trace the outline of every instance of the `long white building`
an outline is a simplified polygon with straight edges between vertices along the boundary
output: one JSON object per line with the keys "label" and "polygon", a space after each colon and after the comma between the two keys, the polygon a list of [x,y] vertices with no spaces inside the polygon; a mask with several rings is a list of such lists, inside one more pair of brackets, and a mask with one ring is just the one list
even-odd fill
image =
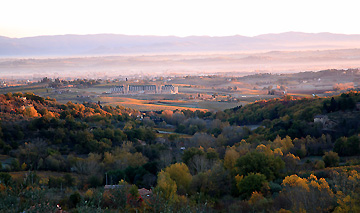
{"label": "long white building", "polygon": [[110,93],[115,94],[178,94],[178,87],[176,87],[172,85],[158,85],[160,86],[154,85],[119,85],[121,86],[116,86],[110,89]]}

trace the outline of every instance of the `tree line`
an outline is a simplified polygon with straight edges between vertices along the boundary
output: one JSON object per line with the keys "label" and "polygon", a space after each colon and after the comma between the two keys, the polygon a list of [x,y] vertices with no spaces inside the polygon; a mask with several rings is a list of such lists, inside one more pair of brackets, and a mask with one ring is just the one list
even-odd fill
{"label": "tree line", "polygon": [[[223,111],[213,112],[183,110],[151,112],[142,112],[122,107],[102,106],[98,103],[72,103],[60,104],[53,99],[40,97],[30,93],[0,94],[0,142],[1,154],[9,157],[11,163],[3,163],[0,175],[1,207],[21,211],[33,208],[53,208],[57,202],[65,209],[76,209],[81,212],[107,209],[150,211],[282,211],[288,210],[295,211],[356,211],[359,207],[359,161],[354,157],[359,155],[359,115],[356,106],[360,98],[357,92],[350,92],[331,98],[295,99],[291,97],[258,102]],[[313,121],[316,115],[327,115],[334,123],[330,125]],[[143,197],[138,193],[141,188],[152,189],[150,196]],[[48,171],[57,172],[60,176],[41,177],[40,174]],[[14,171],[24,171],[25,177],[19,179],[12,175]],[[159,134],[155,129],[167,129],[172,134]],[[118,186],[110,190],[103,189],[105,184]],[[257,125],[253,129],[245,125]],[[51,203],[46,206],[43,201]]]}

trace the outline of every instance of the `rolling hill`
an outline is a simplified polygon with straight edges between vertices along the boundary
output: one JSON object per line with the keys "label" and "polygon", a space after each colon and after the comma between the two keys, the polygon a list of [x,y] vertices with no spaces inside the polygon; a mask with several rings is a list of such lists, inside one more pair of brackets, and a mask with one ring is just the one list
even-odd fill
{"label": "rolling hill", "polygon": [[318,33],[314,34],[310,33],[290,32],[285,33],[261,35],[253,37],[240,36],[240,35],[220,37],[198,36],[181,37],[169,36],[137,36],[110,34],[82,35],[67,35],[45,36],[18,38],[11,38],[0,36],[0,56],[46,56],[97,55],[130,54],[149,53],[188,53],[211,52],[230,52],[253,51],[288,50],[309,50],[332,49],[355,48],[360,47],[360,35],[351,35],[324,33]]}

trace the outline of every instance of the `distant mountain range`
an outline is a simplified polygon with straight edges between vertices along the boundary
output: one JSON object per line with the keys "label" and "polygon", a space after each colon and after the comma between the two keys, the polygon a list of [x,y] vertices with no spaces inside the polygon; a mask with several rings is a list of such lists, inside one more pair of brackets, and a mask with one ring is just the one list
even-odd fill
{"label": "distant mountain range", "polygon": [[136,36],[109,34],[81,35],[64,35],[17,38],[0,37],[0,56],[60,56],[83,55],[103,55],[126,54],[167,53],[188,53],[211,52],[231,52],[254,51],[289,50],[315,50],[353,48],[360,48],[360,35],[351,35],[324,33],[318,33],[314,34],[310,33],[288,32],[277,34],[266,34],[252,37],[240,36],[241,35],[220,37],[198,36],[181,37],[171,36]]}

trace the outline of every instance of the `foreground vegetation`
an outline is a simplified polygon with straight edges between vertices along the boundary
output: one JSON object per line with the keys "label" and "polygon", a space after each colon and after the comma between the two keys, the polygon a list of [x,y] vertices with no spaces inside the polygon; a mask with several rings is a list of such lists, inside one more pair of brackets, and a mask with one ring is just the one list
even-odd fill
{"label": "foreground vegetation", "polygon": [[[40,97],[30,93],[19,93],[0,95],[0,159],[2,163],[0,177],[0,211],[34,211],[51,212],[60,208],[72,212],[117,211],[231,212],[288,211],[314,211],[360,212],[360,167],[359,112],[360,92],[348,92],[331,98],[311,98],[295,99],[289,96],[283,98],[257,102],[223,111],[214,112],[183,110],[150,112],[144,113],[124,107],[101,106],[100,103],[60,104],[53,99]],[[103,185],[113,185],[105,189]]]}

